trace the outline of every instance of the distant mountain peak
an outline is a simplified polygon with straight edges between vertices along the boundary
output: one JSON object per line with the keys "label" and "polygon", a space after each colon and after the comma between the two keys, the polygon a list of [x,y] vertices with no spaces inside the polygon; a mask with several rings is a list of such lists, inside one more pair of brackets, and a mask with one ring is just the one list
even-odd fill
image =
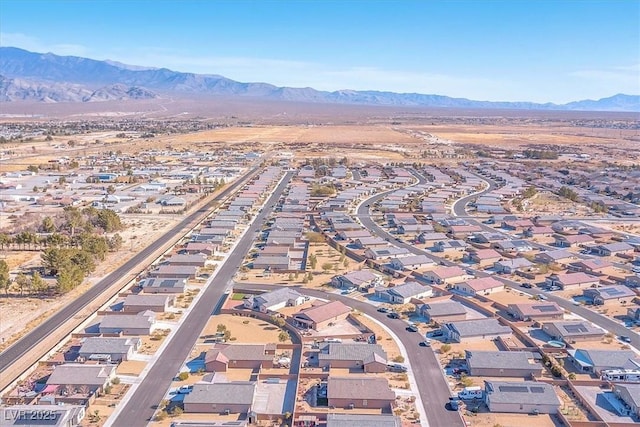
{"label": "distant mountain peak", "polygon": [[345,89],[331,92],[305,88],[278,87],[267,83],[241,83],[216,74],[206,75],[178,72],[163,68],[141,67],[110,60],[102,61],[72,56],[59,56],[52,53],[40,54],[13,47],[0,47],[0,74],[4,76],[0,81],[0,100],[7,102],[26,100],[48,102],[68,101],[89,102],[108,100],[148,99],[158,97],[157,93],[177,93],[235,96],[304,102],[423,107],[562,110],[625,111],[640,112],[640,95],[619,94],[597,100],[582,100],[560,105],[549,103],[479,101],[433,94],[399,93],[384,91],[360,91]]}

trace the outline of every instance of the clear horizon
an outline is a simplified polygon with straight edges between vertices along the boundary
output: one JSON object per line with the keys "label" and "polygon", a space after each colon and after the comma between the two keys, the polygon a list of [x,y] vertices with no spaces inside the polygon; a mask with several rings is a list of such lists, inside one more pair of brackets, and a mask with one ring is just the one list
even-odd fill
{"label": "clear horizon", "polygon": [[223,1],[67,1],[3,0],[0,4],[0,45],[16,47],[36,52],[78,56],[99,60],[110,60],[137,66],[167,68],[177,71],[220,75],[241,82],[264,82],[279,86],[304,87],[330,91],[348,89],[433,94],[487,101],[520,101],[564,103],[586,99],[601,99],[620,93],[640,95],[640,1],[474,1],[434,2],[406,1],[399,2]]}

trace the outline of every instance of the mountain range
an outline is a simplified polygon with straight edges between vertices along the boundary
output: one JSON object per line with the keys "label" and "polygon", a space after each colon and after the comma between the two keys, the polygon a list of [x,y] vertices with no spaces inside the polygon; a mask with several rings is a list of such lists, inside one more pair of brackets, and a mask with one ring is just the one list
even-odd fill
{"label": "mountain range", "polygon": [[302,102],[397,106],[466,108],[614,111],[640,111],[640,96],[620,94],[597,100],[584,100],[562,104],[522,102],[502,102],[480,101],[429,94],[344,90],[330,92],[306,88],[279,87],[266,83],[248,83],[238,82],[219,75],[206,75],[173,71],[165,68],[149,68],[72,56],[60,56],[50,53],[42,54],[11,47],[0,47],[0,102],[34,101],[39,102],[92,102],[114,100],[150,99],[178,95],[213,95],[236,96]]}

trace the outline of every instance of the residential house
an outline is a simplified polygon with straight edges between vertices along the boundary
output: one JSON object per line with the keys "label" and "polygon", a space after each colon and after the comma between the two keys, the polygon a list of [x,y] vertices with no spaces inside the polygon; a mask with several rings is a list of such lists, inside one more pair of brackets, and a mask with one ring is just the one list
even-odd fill
{"label": "residential house", "polygon": [[161,265],[150,272],[149,276],[153,278],[180,279],[194,279],[196,276],[198,271],[198,267],[190,265]]}
{"label": "residential house", "polygon": [[422,244],[428,244],[426,245],[432,244],[438,241],[447,240],[448,236],[444,233],[436,232],[424,232],[419,234],[417,238],[418,242]]}
{"label": "residential house", "polygon": [[106,386],[110,384],[116,376],[116,366],[105,364],[83,364],[69,363],[55,366],[53,371],[50,375],[46,382],[46,386],[42,393],[45,394],[53,394],[71,398],[75,395],[80,395],[84,397],[101,394]]}
{"label": "residential house", "polygon": [[293,315],[293,322],[297,327],[305,329],[312,329],[317,331],[327,327],[331,323],[346,319],[351,312],[351,308],[339,301],[331,301],[320,305],[316,305],[310,308],[304,309],[298,312]]}
{"label": "residential house", "polygon": [[387,354],[379,344],[356,343],[321,343],[318,356],[319,367],[326,368],[361,369],[367,373],[377,373],[386,372],[387,368]]}
{"label": "residential house", "polygon": [[162,294],[135,294],[127,295],[123,304],[123,312],[130,313],[139,313],[144,311],[163,312],[167,311],[175,302],[175,296],[168,294],[160,295]]}
{"label": "residential house", "polygon": [[471,234],[482,231],[482,228],[478,225],[449,225],[449,231],[452,238],[464,240]]}
{"label": "residential house", "polygon": [[455,342],[459,342],[473,340],[491,340],[500,337],[506,337],[511,336],[512,332],[511,328],[500,324],[498,320],[494,318],[483,318],[470,320],[449,322],[442,325],[441,329],[443,332],[446,341]]}
{"label": "residential house", "polygon": [[506,311],[516,319],[522,321],[534,321],[557,320],[563,319],[564,315],[564,310],[554,302],[549,302],[539,301],[541,302],[529,303],[525,303],[509,304]]}
{"label": "residential house", "polygon": [[613,384],[613,392],[624,404],[624,413],[634,416],[636,422],[640,421],[640,384],[618,384]]}
{"label": "residential house", "polygon": [[422,273],[423,277],[433,283],[440,284],[452,284],[459,283],[472,278],[474,276],[467,273],[463,269],[458,266],[439,266],[430,271]]}
{"label": "residential house", "polygon": [[379,248],[388,246],[390,244],[386,240],[380,237],[374,236],[369,237],[362,237],[355,239],[352,243],[354,247],[358,249],[373,248]]}
{"label": "residential house", "polygon": [[369,259],[376,260],[382,260],[397,257],[409,256],[413,254],[407,249],[389,245],[390,246],[385,247],[367,248],[364,253],[364,256]]}
{"label": "residential house", "polygon": [[404,257],[391,259],[390,265],[393,269],[398,270],[416,270],[424,268],[436,264],[432,260],[425,255],[412,255]]}
{"label": "residential house", "polygon": [[140,348],[141,340],[133,337],[129,338],[95,337],[88,337],[84,339],[78,352],[78,356],[86,360],[93,360],[115,362],[127,361]]}
{"label": "residential house", "polygon": [[481,249],[469,252],[464,258],[470,262],[478,264],[478,268],[484,268],[489,266],[500,260],[502,256],[496,250],[492,249]]}
{"label": "residential house", "polygon": [[570,321],[558,321],[543,323],[542,326],[542,330],[549,335],[552,339],[565,341],[568,344],[572,344],[580,341],[596,341],[602,339],[606,332],[600,328],[596,327],[585,321],[575,320]]}
{"label": "residential house", "polygon": [[167,293],[176,294],[183,293],[185,289],[187,280],[185,279],[152,278],[148,278],[140,281],[138,285],[142,288],[142,292],[148,294],[154,294]]}
{"label": "residential house", "polygon": [[454,253],[455,252],[463,252],[470,246],[463,240],[448,239],[448,240],[436,241],[430,249],[433,252],[445,253],[448,252]]}
{"label": "residential house", "polygon": [[585,234],[576,234],[574,235],[554,235],[554,245],[558,247],[564,248],[577,247],[582,247],[586,245],[590,245],[595,244],[595,240],[592,236]]}
{"label": "residential house", "polygon": [[467,311],[461,303],[453,300],[442,300],[444,301],[431,302],[423,304],[418,304],[416,307],[416,313],[421,316],[425,317],[427,322],[434,322],[438,324],[441,324],[445,322],[450,322],[466,320],[467,315]]}
{"label": "residential house", "polygon": [[414,281],[410,281],[393,287],[383,288],[376,288],[376,295],[377,297],[395,304],[406,304],[410,302],[414,299],[420,299],[430,297],[433,293],[431,286],[426,286]]}
{"label": "residential house", "polygon": [[155,312],[151,311],[145,311],[134,315],[130,314],[120,314],[112,313],[104,315],[99,325],[99,333],[104,334],[140,335],[150,335],[154,326],[156,318]]}
{"label": "residential house", "polygon": [[251,410],[256,389],[256,382],[243,382],[237,381],[235,382],[199,383],[194,384],[192,390],[184,396],[183,405],[185,413],[207,413],[230,414],[246,414]]}
{"label": "residential house", "polygon": [[516,377],[527,378],[535,376],[538,377],[542,376],[543,366],[539,361],[540,355],[535,356],[533,353],[526,351],[477,351],[466,351],[466,362],[470,375],[474,376],[497,377]]}
{"label": "residential house", "polygon": [[276,350],[276,344],[238,344],[216,343],[206,352],[204,361],[206,371],[211,372],[226,372],[229,368],[246,369],[255,369],[272,368]]}
{"label": "residential house", "polygon": [[634,252],[634,247],[627,243],[623,242],[617,242],[603,245],[599,245],[592,248],[592,252],[598,255],[603,256],[612,256],[616,255],[629,254]]}
{"label": "residential house", "polygon": [[331,280],[331,285],[338,288],[350,288],[355,287],[362,290],[380,285],[384,282],[380,275],[376,274],[369,270],[356,270],[340,275],[334,276]]}
{"label": "residential house", "polygon": [[603,275],[605,270],[613,266],[613,264],[607,260],[597,259],[585,259],[587,260],[582,260],[571,263],[567,266],[569,272],[581,272],[589,274],[595,276],[599,276]]}
{"label": "residential house", "polygon": [[207,256],[212,256],[217,249],[217,245],[210,243],[192,242],[188,242],[182,250],[185,254],[203,254]]}
{"label": "residential house", "polygon": [[554,231],[551,227],[547,226],[533,226],[529,227],[523,231],[523,236],[528,238],[543,237],[548,237],[552,236]]}
{"label": "residential house", "polygon": [[528,241],[524,240],[502,240],[504,241],[495,242],[491,244],[491,248],[495,249],[502,254],[506,254],[526,252],[532,251],[533,249],[532,245]]}
{"label": "residential house", "polygon": [[255,296],[250,296],[242,301],[245,308],[265,313],[274,312],[284,307],[301,305],[305,300],[304,296],[294,289],[285,288],[281,288]]}
{"label": "residential house", "polygon": [[485,402],[490,412],[497,413],[547,414],[556,414],[559,410],[561,403],[557,396],[553,386],[542,382],[527,381],[517,382],[485,381]]}
{"label": "residential house", "polygon": [[387,379],[380,377],[330,377],[327,380],[327,391],[328,405],[331,407],[345,409],[355,408],[362,409],[379,409],[389,413],[395,400],[395,393],[390,389]]}
{"label": "residential house", "polygon": [[534,260],[535,262],[545,264],[551,264],[556,263],[563,264],[567,264],[573,261],[577,258],[576,255],[566,250],[555,250],[553,251],[549,251],[541,252],[535,255]]}
{"label": "residential house", "polygon": [[605,286],[596,288],[591,288],[583,290],[583,296],[594,303],[594,305],[601,305],[618,304],[622,301],[630,301],[636,297],[636,293],[629,288],[623,285],[613,285],[609,286]]}
{"label": "residential house", "polygon": [[518,270],[523,271],[532,268],[534,264],[525,258],[519,258],[506,259],[499,261],[495,262],[493,267],[498,273],[513,274]]}
{"label": "residential house", "polygon": [[581,272],[575,272],[577,273],[555,274],[551,275],[545,279],[545,284],[548,286],[559,286],[562,290],[567,290],[585,288],[599,285],[600,281],[598,277],[589,275]]}
{"label": "residential house", "polygon": [[340,413],[328,413],[325,427],[396,427],[402,427],[402,419],[398,416],[387,414],[362,414]]}
{"label": "residential house", "polygon": [[282,271],[290,269],[290,260],[289,256],[284,255],[276,256],[266,254],[259,254],[257,258],[253,260],[252,265],[253,269],[259,269],[273,271]]}
{"label": "residential house", "polygon": [[197,254],[177,254],[170,257],[166,262],[168,265],[177,266],[187,266],[204,267],[208,257],[204,254],[199,253]]}
{"label": "residential house", "polygon": [[457,291],[471,295],[486,295],[505,290],[504,289],[504,283],[495,279],[492,277],[485,277],[481,278],[471,279],[464,282],[453,285],[453,289],[457,290]]}
{"label": "residential house", "polygon": [[574,349],[567,350],[569,360],[576,368],[580,372],[584,372],[601,376],[604,370],[620,370],[631,369],[636,370],[640,369],[640,357],[632,350],[608,350],[586,349]]}

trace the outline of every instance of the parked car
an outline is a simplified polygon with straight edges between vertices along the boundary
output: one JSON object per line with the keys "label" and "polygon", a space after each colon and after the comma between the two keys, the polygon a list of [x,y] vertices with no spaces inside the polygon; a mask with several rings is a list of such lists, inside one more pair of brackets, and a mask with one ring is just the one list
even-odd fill
{"label": "parked car", "polygon": [[527,282],[521,284],[523,285],[520,285],[524,288],[530,289],[532,288],[532,284],[530,283],[525,283]]}
{"label": "parked car", "polygon": [[178,394],[187,394],[191,392],[192,390],[192,386],[186,385],[182,385],[184,386],[179,387],[177,391]]}
{"label": "parked car", "polygon": [[618,338],[624,342],[629,343],[631,343],[631,341],[630,337],[622,335]]}
{"label": "parked car", "polygon": [[422,341],[419,343],[420,346],[425,347],[430,347],[431,345],[431,340],[427,340],[429,339]]}
{"label": "parked car", "polygon": [[418,328],[416,324],[409,324],[406,328],[407,331],[414,332],[418,332]]}
{"label": "parked car", "polygon": [[405,366],[398,364],[388,364],[386,369],[392,372],[407,372],[407,368]]}
{"label": "parked car", "polygon": [[392,312],[388,314],[387,317],[393,319],[399,319],[400,317],[400,315],[399,314],[395,312]]}
{"label": "parked car", "polygon": [[376,310],[379,312],[384,313],[388,313],[390,310],[388,308],[384,307],[380,307]]}

